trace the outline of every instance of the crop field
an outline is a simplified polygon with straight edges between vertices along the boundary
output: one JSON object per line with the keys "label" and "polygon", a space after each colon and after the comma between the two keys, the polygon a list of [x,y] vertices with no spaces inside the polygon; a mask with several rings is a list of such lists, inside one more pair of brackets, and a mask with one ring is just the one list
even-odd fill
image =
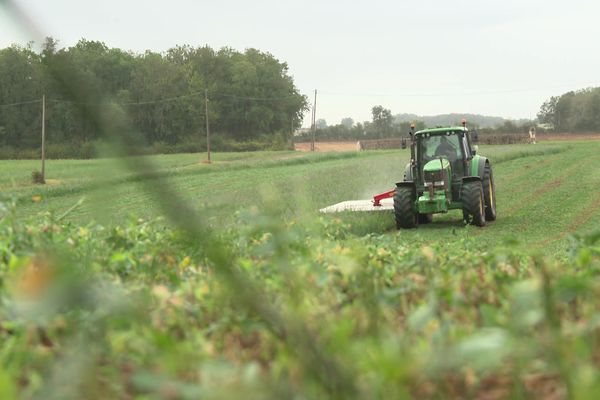
{"label": "crop field", "polygon": [[[318,209],[330,204],[349,199],[365,199],[394,187],[394,182],[401,179],[404,166],[408,160],[409,150],[318,154],[290,152],[222,153],[212,157],[216,160],[210,165],[199,162],[204,156],[193,154],[157,156],[149,157],[170,186],[182,196],[187,203],[219,225],[235,223],[236,211],[252,208],[262,209],[274,202],[283,219],[314,218]],[[600,165],[600,144],[596,142],[573,142],[568,144],[542,144],[534,146],[482,146],[481,153],[491,157],[495,171],[498,190],[498,209],[502,217],[486,229],[469,231],[485,247],[506,239],[513,238],[527,246],[543,246],[552,252],[564,251],[567,235],[576,231],[587,232],[600,224],[598,209],[598,169],[591,166]],[[68,160],[48,161],[49,185],[32,185],[29,174],[39,165],[34,161],[0,161],[0,185],[7,198],[12,198],[18,204],[17,215],[23,217],[49,212],[60,215],[76,206],[64,219],[84,225],[92,220],[110,226],[130,217],[153,219],[163,213],[154,198],[154,178],[145,174],[127,172],[118,160],[103,159],[81,161]],[[403,232],[397,235],[399,240],[413,241],[422,237],[431,237],[435,240],[451,240],[462,225],[460,213],[450,213],[445,216],[436,216],[436,223],[420,230]],[[380,233],[395,233],[392,213],[376,213],[336,215],[351,226],[355,234]],[[582,165],[576,159],[584,160],[591,167],[582,173]]]}
{"label": "crop field", "polygon": [[463,225],[459,211],[435,216],[433,223],[397,232],[392,212],[320,214],[315,210],[340,201],[365,198],[394,188],[409,157],[409,150],[326,153],[286,152],[214,153],[212,165],[203,163],[204,155],[186,154],[117,159],[47,161],[47,185],[31,184],[31,172],[40,168],[37,161],[0,161],[0,398],[138,398],[142,399],[251,398],[551,398],[594,398],[600,387],[600,140],[545,142],[534,145],[480,145],[479,153],[491,159],[496,181],[498,219],[483,228]]}

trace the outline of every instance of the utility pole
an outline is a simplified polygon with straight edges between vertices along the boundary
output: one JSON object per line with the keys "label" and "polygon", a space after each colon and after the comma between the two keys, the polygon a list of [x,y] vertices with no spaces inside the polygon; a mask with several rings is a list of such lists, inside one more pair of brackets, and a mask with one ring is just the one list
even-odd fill
{"label": "utility pole", "polygon": [[208,91],[209,90],[205,89],[205,110],[206,128],[206,132],[207,154],[207,158],[206,162],[209,164],[211,163],[211,159],[210,140],[209,119],[208,114]]}
{"label": "utility pole", "polygon": [[311,147],[311,151],[315,151],[315,146],[316,126],[316,117],[317,97],[317,91],[315,88],[314,93],[314,100],[312,114],[312,136]]}
{"label": "utility pole", "polygon": [[290,130],[290,143],[292,147],[292,149],[295,149],[294,142],[294,118],[292,115],[291,119]]}
{"label": "utility pole", "polygon": [[42,99],[42,118],[41,137],[42,141],[41,146],[41,183],[45,183],[45,124],[45,94],[43,94]]}

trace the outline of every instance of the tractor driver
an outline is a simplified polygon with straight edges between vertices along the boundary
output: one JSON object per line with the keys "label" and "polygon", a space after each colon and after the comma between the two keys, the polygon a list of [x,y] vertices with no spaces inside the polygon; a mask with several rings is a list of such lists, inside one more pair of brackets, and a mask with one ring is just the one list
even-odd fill
{"label": "tractor driver", "polygon": [[455,160],[457,155],[455,148],[445,136],[440,136],[440,143],[437,147],[435,151],[435,156],[442,156],[448,158],[448,160],[453,161]]}

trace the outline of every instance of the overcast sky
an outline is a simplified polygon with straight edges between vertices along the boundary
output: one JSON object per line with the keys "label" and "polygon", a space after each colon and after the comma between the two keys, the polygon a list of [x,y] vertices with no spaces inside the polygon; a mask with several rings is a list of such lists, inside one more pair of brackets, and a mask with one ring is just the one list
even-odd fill
{"label": "overcast sky", "polygon": [[[71,46],[81,38],[104,41],[107,45],[135,51],[163,51],[177,44],[208,45],[215,48],[227,46],[240,50],[251,47],[269,52],[282,61],[287,61],[298,88],[312,98],[312,90],[318,89],[318,118],[325,118],[329,124],[338,123],[342,117],[351,117],[358,121],[370,119],[370,107],[380,104],[396,113],[414,113],[424,115],[454,112],[477,113],[514,118],[533,118],[544,100],[568,90],[600,85],[600,2],[596,0],[480,0],[362,1],[355,5],[348,1],[225,0],[213,1],[171,0],[166,2],[153,0],[135,1],[15,0],[28,14],[43,34],[57,38],[62,46]],[[0,47],[26,42],[33,38],[0,7]]]}

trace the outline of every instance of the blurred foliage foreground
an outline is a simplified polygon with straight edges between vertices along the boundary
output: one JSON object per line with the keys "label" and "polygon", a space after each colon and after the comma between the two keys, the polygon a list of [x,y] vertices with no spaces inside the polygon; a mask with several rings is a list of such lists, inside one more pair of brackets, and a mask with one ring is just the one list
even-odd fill
{"label": "blurred foliage foreground", "polygon": [[[238,225],[209,239],[221,242],[234,269],[227,273],[220,272],[208,247],[159,221],[132,220],[121,227],[108,229],[96,225],[76,226],[49,215],[26,224],[14,217],[14,206],[4,202],[0,211],[0,398],[163,398],[167,399],[226,398],[593,398],[600,389],[600,235],[573,238],[572,255],[560,261],[518,253],[507,247],[485,252],[470,251],[474,239],[458,235],[456,243],[397,245],[395,234],[354,237],[342,221],[330,218],[283,225],[276,217],[254,213],[240,214]],[[244,291],[244,285],[255,286],[259,291]]]}

